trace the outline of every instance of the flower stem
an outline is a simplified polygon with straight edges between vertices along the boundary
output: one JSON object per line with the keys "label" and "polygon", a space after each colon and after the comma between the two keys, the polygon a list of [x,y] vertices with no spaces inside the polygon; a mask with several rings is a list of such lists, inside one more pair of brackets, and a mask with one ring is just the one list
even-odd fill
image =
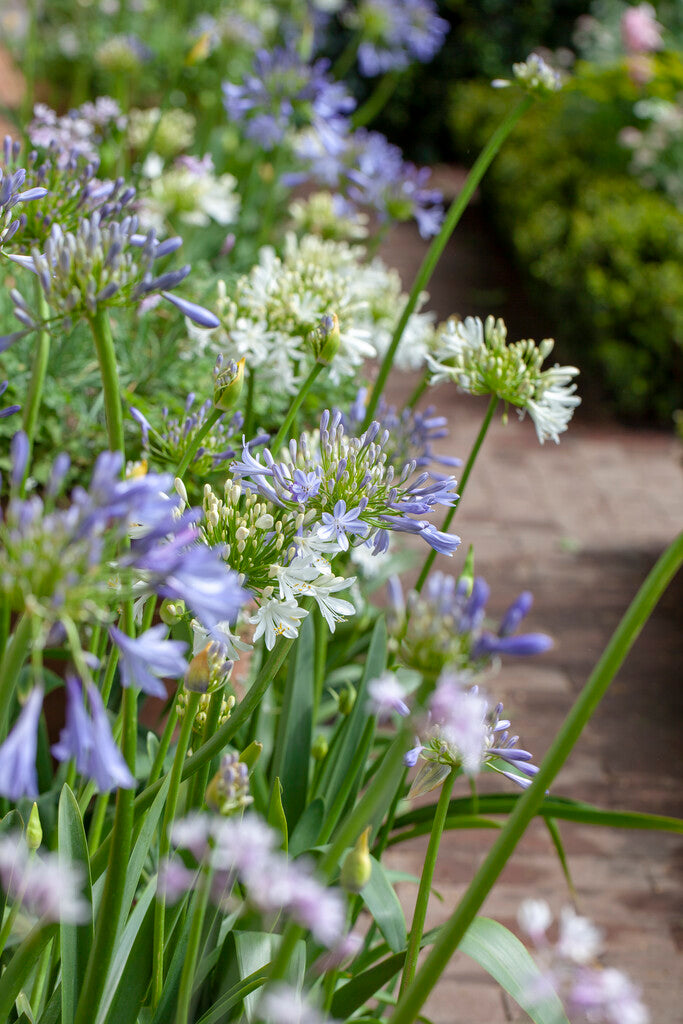
{"label": "flower stem", "polygon": [[148,785],[154,784],[160,776],[178,719],[178,714],[176,708],[175,696],[172,705],[168,713],[167,719],[151,769],[148,781]]}
{"label": "flower stem", "polygon": [[11,638],[5,649],[0,668],[0,737],[4,738],[7,719],[12,703],[12,699],[19,674],[27,654],[32,635],[32,625],[31,616],[25,612],[19,621]]}
{"label": "flower stem", "polygon": [[[183,768],[191,737],[194,720],[200,698],[199,693],[189,693],[171,771],[169,787],[159,841],[159,863],[161,864],[170,852],[171,840],[170,831],[176,812]],[[164,958],[165,894],[158,889],[155,908],[153,948],[152,1007],[156,1006],[161,998],[163,987]]]}
{"label": "flower stem", "polygon": [[[48,330],[43,329],[38,332],[38,338],[34,356],[31,378],[29,384],[26,403],[23,408],[22,421],[23,429],[27,436],[29,445],[29,456],[20,489],[20,496],[24,497],[26,481],[30,468],[33,443],[40,408],[49,359],[50,349],[50,334]],[[47,320],[49,316],[49,310],[42,287],[36,281],[36,297],[41,320]]]}
{"label": "flower stem", "polygon": [[244,431],[245,437],[249,440],[253,434],[254,402],[255,382],[256,372],[254,368],[250,368],[247,372],[247,390],[244,420]]}
{"label": "flower stem", "polygon": [[[481,427],[470,453],[461,478],[458,482],[458,502],[450,508],[442,527],[442,531],[447,531],[461,502],[463,494],[476,459],[489,427],[499,401],[498,395],[492,395]],[[436,557],[437,552],[433,549],[427,557],[421,571],[414,589],[418,594],[423,586]]]}
{"label": "flower stem", "polygon": [[[74,1024],[89,1024],[96,1017],[113,953],[125,886],[134,818],[134,789],[121,789],[117,791],[114,822],[111,837],[110,852],[102,898],[96,924],[94,938],[77,1007]],[[134,775],[137,734],[137,693],[133,687],[123,689],[122,704],[123,733],[121,744],[122,752],[130,770]]]}
{"label": "flower stem", "polygon": [[205,422],[202,426],[186,449],[182,459],[175,472],[175,476],[182,478],[187,470],[202,442],[204,438],[221,417],[224,413],[219,409],[214,407],[208,416]]}
{"label": "flower stem", "polygon": [[109,319],[106,307],[98,306],[95,314],[89,318],[99,364],[103,388],[106,420],[109,445],[112,451],[120,451],[125,459],[125,449],[120,391],[115,348]]}
{"label": "flower stem", "polygon": [[365,102],[352,116],[353,128],[362,127],[373,121],[383,109],[393,94],[398,84],[399,76],[396,71],[390,71],[382,77],[373,91]]}
{"label": "flower stem", "polygon": [[439,233],[432,242],[418,271],[407,301],[393,335],[391,343],[383,359],[368,405],[365,427],[372,421],[380,398],[382,394],[399,344],[409,319],[417,304],[420,294],[426,287],[449,239],[483,176],[503,143],[521,117],[531,106],[534,97],[525,96],[507,116],[496,130],[471,169],[462,190],[451,204]]}
{"label": "flower stem", "polygon": [[201,937],[211,885],[211,877],[209,873],[203,873],[201,884],[194,897],[192,910],[189,936],[180,981],[176,1017],[176,1024],[188,1024],[192,994],[192,990]]}
{"label": "flower stem", "polygon": [[456,776],[452,769],[443,783],[433,820],[429,843],[422,871],[420,882],[404,965],[400,988],[400,996],[409,987],[415,975],[435,868],[439,848],[448,811],[449,802]]}
{"label": "flower stem", "polygon": [[416,386],[406,405],[406,408],[413,410],[424,393],[428,386],[429,380],[429,375],[428,370],[425,370],[422,377]]}
{"label": "flower stem", "polygon": [[658,560],[631,603],[546,755],[532,785],[518,801],[514,810],[455,911],[442,927],[432,950],[416,975],[413,983],[401,997],[392,1016],[392,1024],[412,1024],[451,958],[530,822],[539,809],[547,790],[560,770],[664,591],[683,562],[683,533],[681,533]]}
{"label": "flower stem", "polygon": [[275,458],[279,450],[287,439],[289,430],[294,419],[306,396],[317,377],[323,368],[323,364],[316,362],[312,368],[291,405],[289,410],[274,440],[269,443],[269,447]]}

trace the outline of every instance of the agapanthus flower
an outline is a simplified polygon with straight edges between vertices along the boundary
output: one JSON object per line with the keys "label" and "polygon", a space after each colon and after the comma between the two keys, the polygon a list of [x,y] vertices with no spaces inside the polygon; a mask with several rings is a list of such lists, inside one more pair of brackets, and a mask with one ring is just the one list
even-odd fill
{"label": "agapanthus flower", "polygon": [[427,718],[417,726],[418,737],[416,745],[405,755],[404,763],[411,767],[423,761],[410,790],[411,797],[421,795],[438,787],[452,770],[462,771],[465,775],[474,776],[485,767],[505,776],[525,788],[530,785],[538,769],[532,762],[532,754],[516,746],[519,737],[509,735],[510,722],[501,718],[503,707],[500,703],[492,707],[477,686],[469,686],[467,677],[450,672],[444,672],[439,679],[430,701]]}
{"label": "agapanthus flower", "polygon": [[504,614],[497,628],[485,618],[490,589],[483,577],[459,579],[436,570],[430,574],[421,593],[410,591],[405,600],[399,579],[395,577],[390,581],[389,592],[390,611],[388,619],[391,633],[400,641],[399,651],[401,660],[406,666],[435,675],[448,665],[463,671],[482,671],[498,656],[529,656],[542,653],[552,646],[552,639],[544,633],[515,633],[532,607],[533,597],[528,591],[522,592]]}
{"label": "agapanthus flower", "polygon": [[304,609],[300,608],[294,600],[284,601],[272,597],[263,601],[256,612],[249,620],[257,626],[254,632],[254,642],[263,636],[268,650],[273,648],[278,637],[282,636],[292,639],[297,637],[300,622],[309,613]]}
{"label": "agapanthus flower", "polygon": [[[247,596],[219,553],[198,542],[197,512],[180,512],[181,499],[169,497],[170,475],[145,474],[121,480],[122,457],[119,453],[103,452],[96,461],[89,489],[75,488],[68,504],[55,507],[69,463],[65,456],[57,457],[42,500],[36,495],[22,499],[17,492],[24,474],[28,450],[25,435],[19,432],[13,441],[12,492],[0,525],[0,595],[13,611],[22,612],[29,606],[40,618],[44,631],[60,620],[77,623],[109,620],[113,593],[117,601],[137,596],[134,588],[142,581],[147,592],[185,602],[206,627],[234,617]],[[135,536],[129,550],[121,550],[121,541],[133,532]]]}
{"label": "agapanthus flower", "polygon": [[96,50],[94,56],[96,63],[102,68],[110,72],[129,75],[136,72],[142,64],[150,60],[152,56],[152,50],[136,35],[130,33],[126,34],[110,35]]}
{"label": "agapanthus flower", "polygon": [[[188,317],[205,328],[216,327],[220,323],[211,312],[196,304],[176,295],[172,291],[190,274],[189,264],[179,269],[155,273],[155,261],[176,251],[183,242],[177,237],[160,242],[152,229],[145,235],[139,234],[136,216],[126,216],[120,221],[104,220],[97,211],[89,218],[83,218],[74,233],[64,230],[57,224],[53,225],[42,254],[35,246],[30,257],[10,256],[14,262],[33,271],[37,278],[51,313],[48,325],[57,318],[68,326],[82,317],[94,317],[100,307],[137,306],[144,298],[158,293],[180,309]],[[11,292],[15,317],[28,328],[42,326],[42,314],[34,310],[17,289]]]}
{"label": "agapanthus flower", "polygon": [[[94,152],[84,156],[76,149],[62,148],[56,140],[45,149],[33,150],[23,156],[21,146],[6,136],[3,146],[3,169],[6,176],[15,173],[20,161],[25,165],[26,174],[25,187],[42,200],[38,203],[29,205],[23,210],[12,240],[12,253],[30,254],[34,245],[42,252],[54,223],[58,223],[63,231],[75,232],[82,218],[97,210],[101,221],[120,218],[124,210],[129,210],[137,192],[120,177],[114,180],[98,179],[99,155]],[[42,196],[37,195],[36,190],[42,190]]]}
{"label": "agapanthus flower", "polygon": [[313,234],[321,238],[339,241],[361,242],[369,236],[368,216],[358,210],[342,196],[338,193],[334,194],[327,191],[320,191],[303,198],[296,198],[289,206],[288,211],[298,235]]}
{"label": "agapanthus flower", "polygon": [[193,144],[196,125],[195,116],[185,109],[175,108],[162,110],[156,107],[141,109],[134,108],[129,113],[127,137],[128,144],[136,151],[144,151],[152,140],[155,153],[166,159],[173,158]]}
{"label": "agapanthus flower", "polygon": [[532,339],[507,344],[507,330],[503,321],[489,316],[484,323],[477,317],[468,317],[463,321],[452,318],[443,327],[436,339],[433,354],[426,357],[431,372],[431,385],[447,379],[455,382],[462,391],[477,395],[496,395],[503,401],[517,407],[521,418],[528,412],[533,421],[540,444],[549,438],[559,444],[559,434],[566,430],[576,407],[580,404],[573,379],[579,372],[576,367],[559,365],[543,370],[542,365],[554,346],[553,339],[544,339],[538,346]]}
{"label": "agapanthus flower", "polygon": [[162,234],[169,222],[174,225],[176,221],[195,227],[204,227],[213,222],[223,226],[234,223],[238,215],[241,197],[235,192],[236,180],[232,174],[215,175],[213,161],[209,153],[201,159],[193,156],[179,156],[171,167],[164,169],[162,159],[152,162],[149,157],[145,162],[145,173],[150,182],[148,192],[141,196],[138,212],[141,224]]}
{"label": "agapanthus flower", "polygon": [[43,691],[41,687],[37,686],[31,690],[19,715],[8,735],[0,747],[0,794],[15,802],[24,796],[34,798],[38,796],[38,785],[36,765],[37,741],[38,726],[42,709]]}
{"label": "agapanthus flower", "polygon": [[449,27],[447,22],[438,16],[436,4],[431,0],[361,0],[357,7],[349,11],[346,16],[347,23],[361,34],[362,38],[358,50],[358,65],[362,76],[371,77],[393,70],[402,70],[414,60],[429,62],[441,47]]}
{"label": "agapanthus flower", "polygon": [[[313,876],[311,865],[304,861],[289,859],[275,848],[276,838],[272,830],[256,815],[248,812],[242,817],[232,816],[228,818],[194,816],[188,823],[181,821],[174,823],[172,836],[175,844],[191,850],[203,866],[210,866],[213,871],[212,895],[219,903],[225,898],[235,880],[243,887],[246,903],[260,912],[269,915],[283,913],[308,930],[319,944],[333,949],[345,933],[345,900],[338,890],[326,887]],[[196,882],[187,877],[188,888]]]}
{"label": "agapanthus flower", "polygon": [[535,946],[540,974],[528,978],[526,982],[527,997],[533,1002],[541,1003],[549,993],[557,993],[572,1020],[584,1020],[593,1024],[648,1024],[650,1016],[641,999],[641,990],[620,970],[602,966],[597,959],[603,950],[603,935],[588,918],[579,915],[570,907],[563,908],[558,923],[557,938],[553,943],[547,933],[554,918],[545,900],[526,900],[519,906],[518,919],[521,928],[531,939]]}
{"label": "agapanthus flower", "polygon": [[369,698],[368,705],[372,713],[381,721],[391,718],[392,713],[397,713],[402,717],[407,717],[409,710],[405,700],[406,694],[404,689],[394,672],[386,671],[378,677],[370,681],[367,688]]}
{"label": "agapanthus flower", "polygon": [[[562,77],[555,69],[551,68],[539,54],[533,53],[524,62],[514,63],[512,68],[515,81],[531,94],[543,96],[551,94],[559,90],[562,86]],[[504,88],[513,84],[509,79],[495,79],[491,84],[497,88]]]}
{"label": "agapanthus flower", "polygon": [[[14,404],[0,409],[0,419],[7,418],[20,410],[21,406]],[[9,381],[0,381],[0,398],[5,393],[9,385]]]}
{"label": "agapanthus flower", "polygon": [[25,168],[18,168],[11,174],[7,168],[0,167],[0,248],[8,243],[21,226],[21,219],[14,219],[17,205],[43,198],[48,193],[44,187],[31,187],[22,189],[26,181],[27,173]]}
{"label": "agapanthus flower", "polygon": [[[454,478],[449,477],[430,483],[426,473],[414,477],[415,462],[406,463],[399,476],[390,465],[387,469],[384,449],[389,437],[388,431],[380,432],[380,425],[376,421],[358,438],[346,435],[340,413],[325,411],[321,416],[319,432],[313,435],[302,434],[299,441],[291,440],[286,456],[278,462],[268,448],[263,449],[264,464],[257,462],[245,448],[241,461],[233,462],[231,470],[234,476],[250,479],[255,490],[275,505],[294,513],[306,511],[306,526],[323,542],[336,542],[338,550],[345,551],[349,546],[349,538],[374,539],[376,550],[386,549],[389,531],[415,533],[438,550],[452,554],[459,544],[459,538],[438,531],[434,525],[422,517],[439,505],[452,505],[457,498]],[[321,487],[302,504],[292,493],[296,468],[308,473],[320,471]]]}
{"label": "agapanthus flower", "polygon": [[347,128],[347,116],[354,108],[355,102],[342,84],[331,79],[327,74],[329,62],[320,59],[311,65],[303,62],[295,49],[276,48],[272,51],[260,50],[255,56],[252,72],[244,77],[242,83],[224,82],[223,87],[224,104],[229,118],[244,125],[245,135],[268,152],[283,143],[288,132],[306,125],[311,125],[327,149],[335,151],[341,147],[340,137]]}
{"label": "agapanthus flower", "polygon": [[165,678],[178,679],[185,673],[187,666],[184,655],[188,645],[183,641],[171,640],[167,638],[167,626],[160,624],[150,628],[137,637],[130,637],[115,627],[110,627],[110,636],[120,651],[121,682],[123,686],[132,686],[137,687],[147,694],[165,699],[167,695],[166,688],[161,680]]}
{"label": "agapanthus flower", "polygon": [[113,738],[106,711],[100,693],[93,684],[86,684],[86,691],[90,714],[84,708],[81,682],[74,677],[69,677],[66,682],[67,692],[67,707],[66,724],[60,735],[58,743],[53,745],[52,753],[59,762],[74,759],[80,774],[93,780],[101,793],[117,788],[129,789],[135,787],[135,780]]}
{"label": "agapanthus flower", "polygon": [[267,987],[260,999],[258,1005],[258,1016],[268,1024],[333,1024],[333,1022],[305,999],[301,991],[284,983],[277,983]]}
{"label": "agapanthus flower", "polygon": [[66,862],[57,853],[43,852],[36,856],[29,850],[24,835],[8,834],[0,837],[0,881],[10,903],[20,905],[23,911],[40,920],[47,922],[80,923],[89,917],[89,906],[80,892],[85,879],[80,865]]}

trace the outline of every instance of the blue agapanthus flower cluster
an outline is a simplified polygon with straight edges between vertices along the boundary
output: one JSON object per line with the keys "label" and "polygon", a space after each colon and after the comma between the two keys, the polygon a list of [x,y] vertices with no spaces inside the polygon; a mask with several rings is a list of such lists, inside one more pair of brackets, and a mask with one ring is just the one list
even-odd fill
{"label": "blue agapanthus flower cluster", "polygon": [[[48,193],[44,187],[35,187],[23,188],[27,177],[26,168],[19,168],[10,173],[6,166],[4,170],[0,166],[0,247],[9,242],[20,228],[22,223],[21,218],[15,218],[15,207],[19,204],[42,198]],[[4,149],[6,157],[12,154],[14,149],[11,145],[8,147],[6,139]],[[10,162],[6,158],[6,165]]]}
{"label": "blue agapanthus flower cluster", "polygon": [[[75,488],[67,505],[56,505],[70,464],[66,454],[57,455],[43,498],[33,495],[24,499],[18,493],[25,475],[29,451],[27,437],[19,431],[12,440],[11,497],[0,523],[0,597],[5,605],[19,614],[28,609],[39,618],[47,632],[57,624],[105,621],[111,616],[112,593],[121,601],[149,592],[184,602],[208,630],[218,621],[233,620],[247,596],[239,584],[236,574],[227,568],[219,553],[197,542],[199,511],[181,511],[181,499],[168,497],[171,475],[147,474],[121,480],[122,460],[120,453],[104,452],[97,458],[89,489]],[[122,539],[132,537],[129,548],[120,550]],[[71,642],[75,637],[66,629]]]}
{"label": "blue agapanthus flower cluster", "polygon": [[427,186],[431,173],[429,168],[419,168],[404,159],[400,148],[390,143],[382,133],[361,128],[343,136],[343,146],[336,152],[325,149],[314,133],[303,133],[297,143],[296,153],[306,170],[306,174],[287,176],[289,181],[303,180],[307,176],[328,188],[337,189],[357,206],[373,211],[381,222],[393,220],[404,221],[414,217],[423,238],[438,234],[444,215],[442,192]]}
{"label": "blue agapanthus flower cluster", "polygon": [[417,534],[437,551],[451,555],[460,544],[459,537],[438,531],[434,524],[422,517],[431,513],[437,505],[451,506],[457,499],[453,476],[430,482],[427,472],[415,476],[416,462],[411,460],[398,472],[388,462],[386,450],[391,435],[375,420],[360,437],[347,436],[340,412],[322,414],[318,433],[301,435],[298,442],[293,439],[277,460],[268,448],[263,449],[263,463],[244,448],[241,460],[231,464],[232,475],[250,480],[255,489],[275,505],[295,512],[305,510],[307,527],[317,522],[317,536],[321,541],[335,542],[339,550],[349,550],[349,536],[359,542],[372,542],[375,553],[387,551],[391,531]]}
{"label": "blue agapanthus flower cluster", "polygon": [[[82,317],[93,317],[101,307],[138,305],[145,298],[158,293],[177,307],[189,318],[202,327],[213,328],[219,325],[218,319],[202,306],[171,293],[192,272],[189,264],[178,269],[157,272],[154,263],[179,249],[183,240],[177,236],[159,242],[153,230],[140,235],[136,216],[126,216],[120,221],[105,221],[98,211],[81,220],[73,233],[57,224],[53,225],[43,253],[34,246],[31,256],[9,255],[10,259],[35,273],[53,318],[61,318],[68,326]],[[14,315],[27,329],[0,339],[0,351],[25,333],[42,325],[43,318],[16,288],[9,293],[14,305]]]}
{"label": "blue agapanthus flower cluster", "polygon": [[[435,408],[430,406],[421,411],[406,406],[400,413],[382,397],[377,410],[377,418],[382,429],[389,432],[389,437],[384,449],[388,463],[399,473],[408,462],[414,461],[417,469],[430,471],[430,475],[437,480],[445,476],[433,468],[435,464],[450,468],[456,468],[462,465],[462,460],[454,456],[438,454],[433,450],[432,443],[448,436],[447,421],[446,417],[435,415]],[[362,386],[358,392],[354,403],[343,420],[345,427],[353,432],[359,429],[365,418],[368,389]]]}
{"label": "blue agapanthus flower cluster", "polygon": [[405,600],[399,579],[394,576],[389,585],[391,631],[399,650],[401,659],[407,666],[429,673],[437,673],[447,666],[460,670],[479,671],[500,655],[531,656],[547,651],[552,645],[552,639],[544,633],[517,633],[518,628],[532,607],[533,599],[531,592],[523,591],[509,607],[498,625],[490,627],[486,619],[486,607],[491,589],[482,577],[456,577],[436,571],[430,574],[421,593],[411,591]]}
{"label": "blue agapanthus flower cluster", "polygon": [[342,136],[348,125],[347,115],[354,109],[355,102],[342,84],[331,79],[328,75],[329,61],[319,60],[312,64],[305,63],[294,49],[277,48],[272,51],[260,50],[255,56],[252,70],[241,83],[225,82],[223,86],[224,105],[229,118],[242,124],[246,136],[267,151],[272,150],[283,142],[288,132],[311,126],[326,151],[337,152],[342,148]]}
{"label": "blue agapanthus flower cluster", "polygon": [[405,69],[412,61],[429,62],[440,49],[449,28],[448,22],[438,16],[436,4],[431,0],[361,0],[357,7],[347,15],[347,22],[362,33],[362,40],[358,49],[358,67],[363,76],[372,77],[391,71]]}

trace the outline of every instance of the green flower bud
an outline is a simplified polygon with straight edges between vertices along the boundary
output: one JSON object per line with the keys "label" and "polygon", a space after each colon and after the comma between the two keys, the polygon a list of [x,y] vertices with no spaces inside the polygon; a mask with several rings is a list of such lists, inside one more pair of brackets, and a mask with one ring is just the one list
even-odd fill
{"label": "green flower bud", "polygon": [[350,683],[340,691],[338,696],[339,706],[339,711],[342,715],[347,716],[351,713],[355,703],[357,695],[356,689]]}
{"label": "green flower bud", "polygon": [[239,762],[246,764],[249,769],[253,768],[262,753],[263,748],[263,744],[257,741],[253,741],[239,754]]}
{"label": "green flower bud", "polygon": [[214,370],[214,389],[213,402],[215,407],[226,412],[230,411],[237,405],[242,391],[244,380],[245,356],[239,362],[231,361],[224,368],[222,359],[219,355]]}
{"label": "green flower bud", "polygon": [[318,761],[322,761],[327,755],[329,747],[328,743],[325,737],[319,734],[313,741],[311,749],[311,753],[314,760]]}
{"label": "green flower bud", "polygon": [[458,579],[458,583],[466,584],[465,596],[469,597],[472,591],[474,579],[474,550],[473,545],[470,545],[463,570]]}
{"label": "green flower bud", "polygon": [[41,845],[43,834],[38,808],[35,801],[32,806],[26,831],[26,839],[28,847],[31,851],[37,851]]}
{"label": "green flower bud", "polygon": [[308,333],[306,340],[311,347],[317,362],[323,365],[329,365],[338,351],[340,343],[340,334],[338,318],[336,314],[327,314],[322,316],[318,325]]}
{"label": "green flower bud", "polygon": [[372,826],[368,826],[359,837],[353,849],[348,852],[342,865],[340,878],[341,884],[348,892],[359,893],[369,881],[372,873],[372,863],[369,851],[368,842]]}
{"label": "green flower bud", "polygon": [[182,600],[172,601],[165,598],[160,607],[159,614],[161,619],[166,625],[171,626],[176,624],[182,620],[186,611],[185,605]]}

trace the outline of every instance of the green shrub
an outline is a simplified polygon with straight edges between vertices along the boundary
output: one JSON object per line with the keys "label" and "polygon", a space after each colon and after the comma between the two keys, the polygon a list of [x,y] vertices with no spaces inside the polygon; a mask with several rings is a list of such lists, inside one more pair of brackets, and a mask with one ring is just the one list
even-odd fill
{"label": "green shrub", "polygon": [[[598,370],[614,410],[628,418],[653,420],[667,424],[680,400],[683,375],[683,215],[665,196],[644,190],[628,173],[628,154],[617,144],[618,131],[631,120],[632,105],[638,94],[622,68],[601,73],[585,70],[562,94],[532,109],[500,152],[483,187],[495,217],[535,289],[536,298],[555,319],[555,333],[565,352],[585,369]],[[509,95],[493,92],[488,85],[469,83],[456,90],[451,112],[451,127],[461,152],[477,152],[512,101]],[[675,84],[681,69],[675,67],[671,78]]]}

